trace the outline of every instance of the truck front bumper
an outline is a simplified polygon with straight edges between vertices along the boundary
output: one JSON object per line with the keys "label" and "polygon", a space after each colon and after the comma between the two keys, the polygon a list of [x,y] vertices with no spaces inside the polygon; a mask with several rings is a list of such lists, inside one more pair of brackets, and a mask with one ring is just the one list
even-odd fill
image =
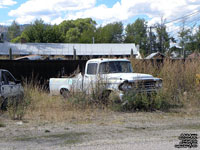
{"label": "truck front bumper", "polygon": [[118,94],[119,97],[121,101],[122,101],[125,94],[125,93],[130,92],[140,93],[144,93],[149,94],[156,93],[161,89],[159,88],[160,89],[156,88],[154,89],[147,89],[143,90],[131,91],[124,91],[126,92],[122,91],[119,91]]}

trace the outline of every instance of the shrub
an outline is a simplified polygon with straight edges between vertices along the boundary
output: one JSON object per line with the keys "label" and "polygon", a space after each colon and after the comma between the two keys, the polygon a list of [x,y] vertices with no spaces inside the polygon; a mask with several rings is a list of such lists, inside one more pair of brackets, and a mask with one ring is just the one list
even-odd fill
{"label": "shrub", "polygon": [[31,101],[30,93],[27,91],[25,91],[25,95],[23,96],[21,96],[17,98],[9,98],[7,101],[7,110],[11,119],[17,120],[21,120],[24,116],[26,112],[26,110]]}
{"label": "shrub", "polygon": [[112,103],[112,107],[110,107],[114,110],[121,111],[151,111],[160,109],[162,104],[162,99],[158,98],[157,94],[153,93],[138,93],[133,91],[131,92],[127,92],[123,97],[122,101],[119,103]]}

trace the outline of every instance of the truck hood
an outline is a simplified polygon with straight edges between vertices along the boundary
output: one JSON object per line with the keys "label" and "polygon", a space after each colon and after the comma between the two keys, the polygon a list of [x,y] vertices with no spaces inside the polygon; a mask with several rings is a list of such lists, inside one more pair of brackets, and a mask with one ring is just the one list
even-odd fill
{"label": "truck hood", "polygon": [[109,80],[121,80],[123,81],[128,80],[130,82],[134,82],[135,80],[139,81],[137,80],[156,80],[154,81],[159,80],[161,79],[157,78],[156,78],[151,75],[147,74],[135,73],[110,73],[112,74],[107,74],[103,77],[106,78]]}

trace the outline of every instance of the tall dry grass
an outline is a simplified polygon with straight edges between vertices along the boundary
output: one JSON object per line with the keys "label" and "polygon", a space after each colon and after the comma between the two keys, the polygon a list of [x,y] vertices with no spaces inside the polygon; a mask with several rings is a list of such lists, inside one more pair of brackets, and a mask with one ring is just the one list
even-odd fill
{"label": "tall dry grass", "polygon": [[199,110],[200,106],[200,86],[196,81],[196,74],[200,74],[200,60],[186,60],[185,62],[182,60],[177,60],[173,61],[168,59],[164,60],[163,64],[159,64],[155,61],[149,62],[151,61],[140,61],[132,59],[131,61],[135,72],[146,73],[151,74],[157,77],[159,77],[163,79],[163,87],[158,96],[164,103],[163,102],[163,107],[179,107],[184,109],[187,111]]}
{"label": "tall dry grass", "polygon": [[25,84],[24,88],[25,90],[25,99],[30,102],[28,108],[27,106],[26,112],[24,117],[28,119],[40,120],[44,120],[57,122],[64,121],[69,121],[82,123],[86,123],[90,122],[95,119],[97,119],[103,117],[110,112],[107,108],[101,109],[103,108],[99,106],[94,104],[92,105],[87,103],[87,99],[86,95],[82,93],[78,94],[71,95],[71,97],[67,99],[65,99],[61,96],[52,96],[41,87],[31,84]]}
{"label": "tall dry grass", "polygon": [[[192,61],[178,61],[164,60],[163,64],[158,65],[156,62],[150,63],[152,62],[140,61],[132,59],[131,61],[134,69],[134,72],[151,74],[156,77],[159,77],[163,79],[163,87],[161,91],[154,97],[153,103],[148,104],[146,97],[142,100],[143,103],[140,102],[140,97],[138,97],[137,101],[132,101],[131,98],[129,104],[133,105],[137,102],[139,105],[143,104],[147,104],[149,105],[144,107],[151,107],[157,108],[161,110],[169,110],[172,108],[176,108],[178,111],[181,107],[181,111],[192,112],[199,111],[200,105],[200,85],[196,83],[196,74],[200,73],[200,60]],[[98,97],[97,91],[90,96],[83,93],[72,93],[68,99],[65,99],[60,96],[52,96],[42,87],[40,85],[33,81],[24,83],[25,95],[25,99],[24,97],[25,104],[28,104],[24,110],[24,117],[28,119],[41,120],[56,121],[56,122],[65,120],[86,123],[90,122],[95,119],[96,120],[105,116],[112,112],[112,107],[99,103],[95,101]],[[115,107],[121,107],[118,103]],[[130,106],[130,108],[134,108],[134,106]]]}

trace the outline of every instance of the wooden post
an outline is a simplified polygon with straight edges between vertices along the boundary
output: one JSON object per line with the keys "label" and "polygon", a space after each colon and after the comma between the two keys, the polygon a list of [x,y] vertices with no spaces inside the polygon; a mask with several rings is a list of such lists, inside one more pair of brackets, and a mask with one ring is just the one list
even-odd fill
{"label": "wooden post", "polygon": [[9,52],[9,59],[12,60],[12,49],[10,47]]}
{"label": "wooden post", "polygon": [[131,60],[133,57],[133,49],[131,49]]}
{"label": "wooden post", "polygon": [[76,60],[76,50],[73,46],[73,60]]}

